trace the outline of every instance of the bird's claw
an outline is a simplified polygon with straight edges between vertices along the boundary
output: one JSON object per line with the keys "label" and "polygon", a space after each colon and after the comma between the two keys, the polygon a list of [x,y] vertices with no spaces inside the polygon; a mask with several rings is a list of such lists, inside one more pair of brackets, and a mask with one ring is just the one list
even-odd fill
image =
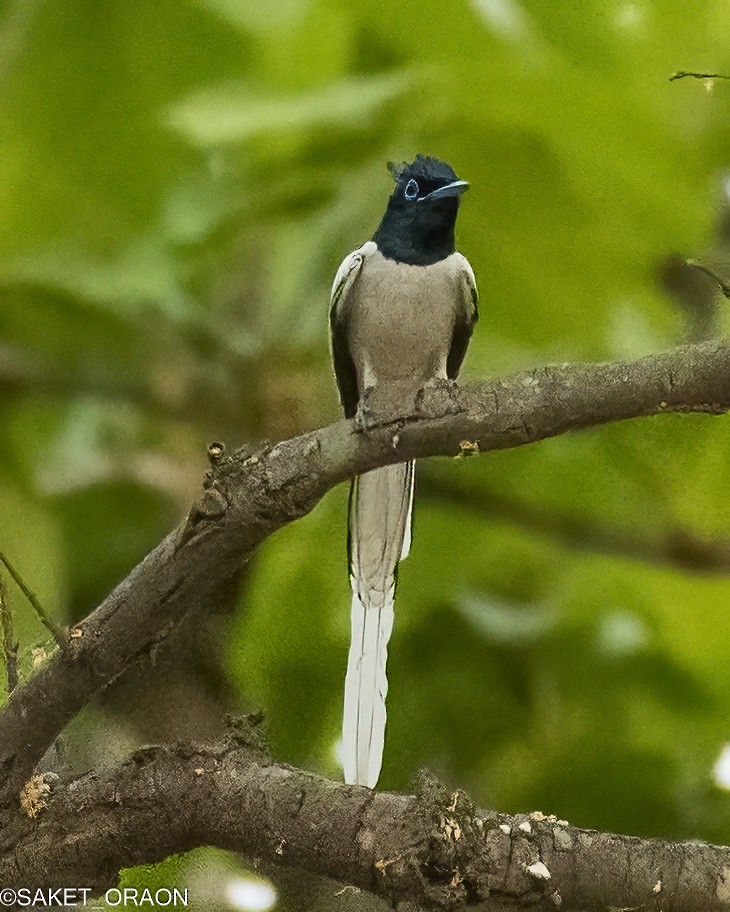
{"label": "bird's claw", "polygon": [[358,407],[355,417],[355,428],[357,432],[363,433],[371,430],[374,425],[374,417],[369,409],[361,404]]}
{"label": "bird's claw", "polygon": [[[395,388],[395,392],[392,383],[387,386],[381,387],[374,386],[366,388],[360,400],[355,417],[355,427],[358,432],[367,432],[390,425],[402,419],[404,413],[400,405],[408,399]],[[395,407],[397,403],[399,407]]]}
{"label": "bird's claw", "polygon": [[429,389],[442,390],[450,392],[456,389],[458,385],[455,379],[449,378],[436,377],[428,380],[423,384],[423,389]]}
{"label": "bird's claw", "polygon": [[374,387],[367,387],[364,391],[358,405],[355,417],[355,427],[358,432],[363,433],[368,431],[377,425],[377,420],[371,405],[371,397]]}
{"label": "bird's claw", "polygon": [[454,379],[446,378],[432,378],[426,382],[417,394],[416,403],[416,411],[422,417],[439,417],[445,414],[452,414],[459,411],[457,397],[458,385]]}

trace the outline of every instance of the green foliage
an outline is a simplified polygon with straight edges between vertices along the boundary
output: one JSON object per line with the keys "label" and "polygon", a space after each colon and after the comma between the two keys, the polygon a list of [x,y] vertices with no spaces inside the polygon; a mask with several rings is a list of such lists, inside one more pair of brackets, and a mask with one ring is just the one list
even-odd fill
{"label": "green foliage", "polygon": [[[588,0],[580,4],[499,0],[346,3],[342,0],[290,0],[270,6],[246,0],[149,0],[134,5],[63,0],[12,0],[1,7],[0,206],[0,545],[60,622],[83,615],[157,542],[194,495],[209,440],[275,439],[331,421],[339,413],[326,349],[328,288],[341,257],[373,232],[390,188],[385,162],[427,153],[446,158],[472,185],[459,217],[460,247],[476,268],[483,315],[465,367],[465,379],[558,360],[622,358],[667,348],[685,336],[682,314],[659,287],[660,266],[672,251],[695,257],[713,245],[729,142],[730,82],[667,81],[677,68],[730,70],[726,41],[730,15],[724,3]],[[579,824],[649,834],[730,840],[730,802],[712,780],[713,763],[730,735],[729,580],[613,555],[467,502],[492,491],[523,506],[659,542],[671,530],[730,540],[730,426],[724,418],[678,416],[638,421],[480,458],[422,465],[419,472],[454,491],[451,499],[419,497],[413,552],[402,568],[390,662],[389,725],[382,786],[403,789],[425,765],[499,810],[544,810]],[[309,516],[267,541],[255,562],[225,646],[225,672],[239,708],[264,707],[275,754],[334,776],[348,633],[344,490],[337,490]],[[11,587],[23,676],[30,673],[33,649],[48,638]]]}

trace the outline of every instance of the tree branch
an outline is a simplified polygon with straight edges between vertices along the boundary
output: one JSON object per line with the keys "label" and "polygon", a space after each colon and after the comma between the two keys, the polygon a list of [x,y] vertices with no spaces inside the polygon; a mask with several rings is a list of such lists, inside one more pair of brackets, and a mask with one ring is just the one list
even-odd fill
{"label": "tree branch", "polygon": [[191,510],[186,522],[166,537],[90,615],[71,630],[68,650],[54,655],[45,667],[14,691],[0,715],[0,802],[16,803],[18,793],[49,745],[91,696],[123,672],[130,663],[149,654],[190,609],[210,608],[229,579],[269,534],[312,509],[326,491],[348,477],[390,463],[431,455],[456,455],[465,447],[483,452],[523,445],[572,430],[629,418],[669,412],[724,413],[730,406],[730,342],[708,342],[686,346],[630,363],[549,366],[459,389],[449,386],[417,391],[403,417],[383,421],[365,434],[347,420],[261,450],[242,449],[229,458],[218,448],[211,448],[212,469],[206,480],[204,493]]}
{"label": "tree branch", "polygon": [[64,634],[46,612],[35,595],[28,587],[20,574],[6,556],[0,550],[0,564],[4,565],[12,579],[26,598],[40,621],[52,635],[58,647],[64,650],[66,647],[66,642]]}
{"label": "tree branch", "polygon": [[721,79],[726,80],[730,79],[730,76],[726,74],[716,73],[708,73],[689,71],[676,71],[669,76],[669,81],[673,81],[688,77],[700,80],[708,80]]}
{"label": "tree branch", "polygon": [[675,912],[726,912],[730,903],[730,850],[697,842],[674,844],[579,829],[540,813],[512,816],[476,811],[469,797],[422,775],[416,796],[373,792],[362,787],[341,785],[304,771],[273,763],[246,727],[227,740],[211,745],[145,748],[109,774],[88,774],[57,790],[34,820],[6,811],[0,833],[0,883],[5,889],[90,886],[97,895],[115,883],[119,868],[156,861],[203,844],[231,850],[272,865],[295,867],[344,881],[396,903],[409,901],[423,908],[450,910],[483,903],[485,909],[527,908],[556,910],[665,909]]}
{"label": "tree branch", "polygon": [[18,683],[17,660],[17,652],[18,646],[14,635],[12,611],[7,598],[7,592],[3,576],[0,572],[0,626],[2,630],[3,652],[6,672],[7,692],[12,693]]}

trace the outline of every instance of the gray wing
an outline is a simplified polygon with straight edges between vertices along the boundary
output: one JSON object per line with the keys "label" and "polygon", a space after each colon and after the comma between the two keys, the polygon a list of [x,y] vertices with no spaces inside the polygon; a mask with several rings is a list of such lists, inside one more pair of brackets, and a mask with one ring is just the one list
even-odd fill
{"label": "gray wing", "polygon": [[456,379],[465,356],[474,327],[479,318],[478,305],[478,295],[474,273],[468,261],[462,255],[457,254],[460,260],[461,272],[463,285],[464,307],[458,307],[451,345],[447,358],[447,376],[451,379]]}
{"label": "gray wing", "polygon": [[356,371],[349,348],[347,312],[347,298],[364,263],[366,244],[344,259],[337,272],[332,287],[330,309],[330,334],[333,363],[341,401],[346,418],[355,417],[359,400]]}

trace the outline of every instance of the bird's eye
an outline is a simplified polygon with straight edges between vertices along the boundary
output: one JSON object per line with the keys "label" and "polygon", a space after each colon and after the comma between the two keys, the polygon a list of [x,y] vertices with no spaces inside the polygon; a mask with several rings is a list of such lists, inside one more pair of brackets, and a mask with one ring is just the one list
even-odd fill
{"label": "bird's eye", "polygon": [[418,184],[415,179],[410,179],[407,184],[405,190],[405,198],[408,200],[413,200],[417,197],[419,192],[419,188]]}

